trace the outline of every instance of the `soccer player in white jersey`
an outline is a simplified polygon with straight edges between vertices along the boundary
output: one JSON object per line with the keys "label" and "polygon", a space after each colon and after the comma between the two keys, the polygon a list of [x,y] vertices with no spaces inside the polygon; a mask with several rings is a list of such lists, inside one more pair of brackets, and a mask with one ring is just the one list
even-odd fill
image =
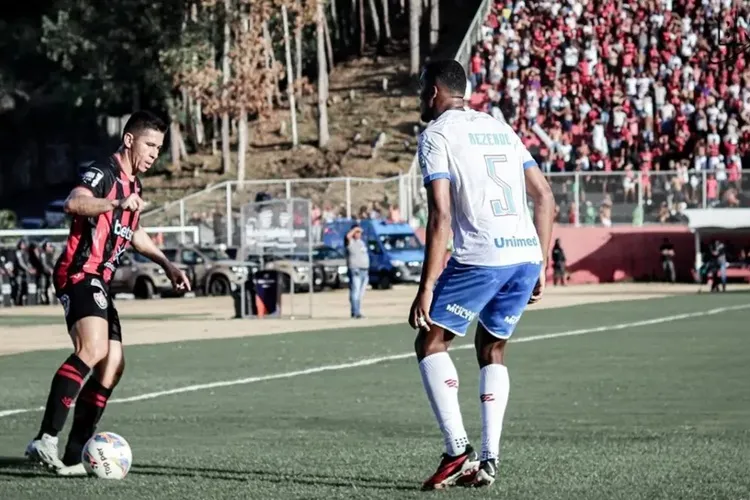
{"label": "soccer player in white jersey", "polygon": [[[487,114],[462,109],[466,76],[460,64],[453,60],[428,62],[421,76],[421,119],[430,123],[419,139],[418,158],[427,192],[428,206],[425,259],[419,290],[410,311],[409,324],[418,331],[415,347],[423,383],[430,403],[444,437],[445,452],[436,472],[423,485],[423,489],[438,489],[456,485],[490,486],[495,480],[503,420],[509,395],[509,374],[504,362],[505,346],[527,305],[540,300],[544,289],[546,262],[553,224],[554,200],[551,190],[539,167],[511,128]],[[480,372],[479,398],[482,421],[482,444],[479,456],[469,444],[458,402],[458,375],[448,352],[452,338],[464,335],[475,317],[478,321],[475,343]],[[446,249],[451,229],[453,233],[454,253],[444,269]],[[533,218],[527,203],[527,195],[534,203]]]}

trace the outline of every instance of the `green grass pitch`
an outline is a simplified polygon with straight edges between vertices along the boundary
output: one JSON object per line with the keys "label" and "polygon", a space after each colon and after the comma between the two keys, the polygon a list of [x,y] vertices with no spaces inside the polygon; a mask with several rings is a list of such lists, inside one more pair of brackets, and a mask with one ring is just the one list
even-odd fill
{"label": "green grass pitch", "polygon": [[[499,480],[491,490],[455,490],[421,493],[418,486],[437,467],[442,441],[421,385],[415,359],[406,357],[361,366],[166,395],[110,405],[99,428],[123,434],[133,447],[134,467],[125,481],[59,478],[22,462],[23,449],[36,430],[42,413],[35,411],[0,417],[0,499],[229,499],[340,499],[461,498],[546,499],[750,499],[750,296],[743,294],[704,295],[653,300],[601,304],[528,312],[517,329],[515,339],[619,325],[586,334],[538,339],[509,346],[507,358],[511,376],[511,395],[502,441]],[[128,347],[126,376],[114,397],[123,398],[199,384],[269,375],[410,352],[414,335],[405,324],[393,326]],[[0,411],[42,406],[54,370],[66,353],[51,351],[0,357]],[[460,395],[465,422],[473,443],[479,444],[478,374],[471,348],[452,352],[461,380]],[[749,306],[703,316],[702,311],[747,304]],[[656,318],[653,324],[625,327],[621,324]],[[683,319],[662,319],[688,313]]]}

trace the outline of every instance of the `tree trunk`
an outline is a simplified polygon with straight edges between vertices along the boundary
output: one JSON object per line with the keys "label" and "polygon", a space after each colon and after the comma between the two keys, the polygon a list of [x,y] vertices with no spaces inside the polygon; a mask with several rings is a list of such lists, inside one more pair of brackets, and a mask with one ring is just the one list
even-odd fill
{"label": "tree trunk", "polygon": [[242,183],[245,179],[246,173],[246,157],[248,145],[248,119],[246,110],[243,105],[240,109],[239,127],[238,136],[238,155],[237,178],[239,182],[239,189],[242,189]]}
{"label": "tree trunk", "polygon": [[368,0],[368,7],[370,11],[375,35],[376,42],[380,42],[381,39],[380,24],[376,5],[375,0]]}
{"label": "tree trunk", "polygon": [[328,115],[327,110],[328,88],[328,73],[326,65],[325,36],[325,28],[326,22],[324,8],[324,0],[317,0],[317,20],[316,24],[317,46],[318,80],[318,146],[322,149],[326,147],[329,141]]}
{"label": "tree trunk", "polygon": [[324,26],[325,37],[327,57],[328,61],[328,65],[329,71],[332,71],[334,66],[334,61],[332,45],[331,36],[327,19],[324,14],[323,18]]}
{"label": "tree trunk", "polygon": [[409,0],[409,32],[410,54],[410,75],[415,76],[419,74],[420,68],[420,20],[422,4],[420,0]]}
{"label": "tree trunk", "polygon": [[181,172],[180,129],[180,124],[173,115],[170,124],[169,130],[170,136],[170,152],[173,168],[176,173]]}
{"label": "tree trunk", "polygon": [[218,138],[219,124],[218,117],[214,115],[212,126],[212,155],[216,157],[219,153],[218,144]]}
{"label": "tree trunk", "polygon": [[[275,67],[276,63],[273,47],[273,43],[268,28],[267,22],[264,20],[262,27],[263,35],[267,53],[268,54],[267,63],[267,68],[271,68]],[[277,102],[281,101],[279,90],[278,76],[275,70],[273,73],[274,86],[273,90],[269,95],[269,105],[273,105],[272,99],[275,95]]]}
{"label": "tree trunk", "polygon": [[302,30],[301,21],[297,21],[294,31],[295,52],[296,60],[296,67],[295,65],[296,76],[295,80],[300,88],[296,89],[297,104],[301,105],[302,98],[301,91],[302,91],[301,86],[299,86],[299,82],[301,82],[302,76]]}
{"label": "tree trunk", "polygon": [[[248,144],[248,121],[247,110],[244,105],[241,105],[239,110],[238,131],[238,160],[237,171],[238,189],[242,190],[246,174],[246,159]],[[246,11],[241,10],[241,24],[243,35],[241,36],[246,36],[250,28],[250,21]],[[244,7],[240,6],[241,9]]]}
{"label": "tree trunk", "polygon": [[205,141],[205,131],[203,122],[202,109],[202,105],[200,100],[195,100],[193,104],[193,118],[195,134],[195,137],[197,145],[202,146]]}
{"label": "tree trunk", "polygon": [[364,0],[358,0],[358,17],[359,21],[358,23],[360,35],[359,40],[359,54],[360,56],[364,55],[365,48],[366,44],[366,30],[365,21],[364,4]]}
{"label": "tree trunk", "polygon": [[350,7],[348,29],[350,42],[350,50],[359,50],[358,43],[358,6],[359,0],[351,0]]}
{"label": "tree trunk", "polygon": [[[223,50],[222,59],[222,100],[226,102],[228,90],[227,87],[229,83],[230,75],[231,32],[229,23],[232,7],[231,0],[224,0]],[[230,132],[230,118],[228,112],[224,111],[221,116],[222,167],[222,171],[225,175],[231,171]]]}
{"label": "tree trunk", "polygon": [[[199,146],[203,145],[205,141],[205,132],[202,113],[202,105],[200,100],[190,98],[190,103],[189,107],[190,111],[190,116],[187,121],[192,123],[192,130],[194,131],[196,144]],[[198,5],[194,3],[190,7],[190,19],[193,24],[198,23]],[[194,53],[192,59],[192,68],[195,69],[198,65],[198,57],[197,53]]]}
{"label": "tree trunk", "polygon": [[296,108],[294,90],[294,83],[291,58],[291,53],[289,31],[287,10],[285,5],[281,5],[284,36],[287,80],[287,90],[291,115],[292,143],[293,149],[298,146],[297,126],[296,115]]}
{"label": "tree trunk", "polygon": [[340,38],[340,33],[338,20],[338,16],[336,0],[331,0],[330,6],[331,14],[331,18],[333,22],[333,33],[334,37],[338,42]]}
{"label": "tree trunk", "polygon": [[389,41],[392,35],[391,32],[389,14],[389,0],[382,0],[383,20],[384,35],[386,40]]}
{"label": "tree trunk", "polygon": [[430,48],[433,49],[437,46],[439,39],[440,20],[439,15],[439,0],[430,0],[431,5],[430,6]]}

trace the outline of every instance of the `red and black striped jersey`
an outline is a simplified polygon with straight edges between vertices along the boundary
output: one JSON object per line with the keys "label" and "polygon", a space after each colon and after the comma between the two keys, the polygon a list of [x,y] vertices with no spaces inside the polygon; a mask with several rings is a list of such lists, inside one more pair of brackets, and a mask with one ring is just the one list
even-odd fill
{"label": "red and black striped jersey", "polygon": [[[106,285],[110,282],[119,264],[120,257],[128,247],[139,222],[139,213],[117,208],[94,217],[74,216],[71,225],[65,249],[55,265],[55,285],[59,289],[70,283],[76,283],[83,279],[86,274],[100,276]],[[133,193],[140,194],[143,190],[139,179],[130,180],[115,156],[111,156],[107,160],[93,163],[83,174],[77,187],[89,189],[95,197],[113,200],[123,199]]]}

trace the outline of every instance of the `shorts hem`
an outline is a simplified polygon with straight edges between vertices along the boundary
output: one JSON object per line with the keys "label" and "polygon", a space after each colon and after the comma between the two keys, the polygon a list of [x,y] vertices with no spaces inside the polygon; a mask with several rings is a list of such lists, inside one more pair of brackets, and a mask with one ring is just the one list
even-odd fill
{"label": "shorts hem", "polygon": [[462,262],[455,258],[456,257],[451,256],[449,260],[453,261],[457,264],[464,266],[469,266],[474,268],[500,270],[504,269],[513,268],[523,265],[540,265],[543,263],[543,259],[541,258],[537,260],[529,260],[515,263],[511,264],[497,265],[495,266],[483,264],[478,264]]}
{"label": "shorts hem", "polygon": [[437,326],[455,335],[460,337],[464,337],[466,334],[466,332],[461,333],[452,328],[448,327],[443,324],[440,323],[433,320],[432,323]]}
{"label": "shorts hem", "polygon": [[488,333],[489,333],[493,336],[501,340],[507,340],[512,336],[513,332],[511,332],[507,334],[499,334],[493,331],[485,325],[485,323],[479,317],[478,321]]}

